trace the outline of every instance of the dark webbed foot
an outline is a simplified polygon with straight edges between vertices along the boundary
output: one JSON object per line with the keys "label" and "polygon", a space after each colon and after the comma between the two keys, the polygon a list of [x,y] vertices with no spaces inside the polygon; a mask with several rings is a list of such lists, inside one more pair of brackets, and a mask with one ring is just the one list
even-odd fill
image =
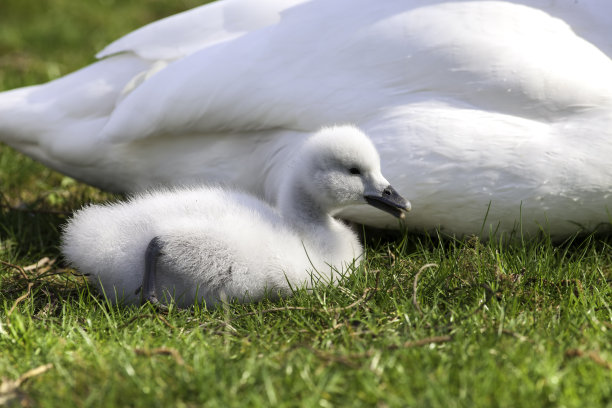
{"label": "dark webbed foot", "polygon": [[168,308],[160,302],[157,297],[156,285],[157,263],[158,258],[162,250],[162,244],[159,237],[154,237],[149,243],[145,252],[145,267],[141,295],[141,303],[149,302],[156,307],[162,310],[167,310]]}
{"label": "dark webbed foot", "polygon": [[147,302],[154,306],[157,309],[162,312],[166,312],[169,310],[168,306],[167,306],[160,302],[159,301],[155,295],[153,295],[148,298],[144,298],[143,296],[143,300],[142,303]]}

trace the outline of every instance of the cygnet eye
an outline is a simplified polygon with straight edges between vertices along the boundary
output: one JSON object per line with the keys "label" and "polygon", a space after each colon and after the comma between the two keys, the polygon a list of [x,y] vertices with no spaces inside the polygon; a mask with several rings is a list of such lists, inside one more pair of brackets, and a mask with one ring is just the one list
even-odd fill
{"label": "cygnet eye", "polygon": [[349,169],[349,172],[354,175],[358,175],[362,173],[360,171],[357,167],[353,167]]}

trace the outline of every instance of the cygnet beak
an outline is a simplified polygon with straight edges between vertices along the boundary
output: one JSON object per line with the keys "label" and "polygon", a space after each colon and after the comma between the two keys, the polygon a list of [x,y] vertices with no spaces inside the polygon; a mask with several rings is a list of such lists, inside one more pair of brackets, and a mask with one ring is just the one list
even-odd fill
{"label": "cygnet beak", "polygon": [[405,216],[405,212],[411,211],[411,204],[400,195],[393,187],[389,185],[378,195],[365,195],[364,197],[367,203],[394,216],[403,219]]}

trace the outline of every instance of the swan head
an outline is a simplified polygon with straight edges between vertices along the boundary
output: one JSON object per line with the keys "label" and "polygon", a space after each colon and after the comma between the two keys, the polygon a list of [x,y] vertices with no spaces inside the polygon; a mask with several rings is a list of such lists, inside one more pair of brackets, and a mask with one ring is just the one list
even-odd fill
{"label": "swan head", "polygon": [[411,208],[410,203],[395,190],[381,173],[379,154],[369,138],[360,130],[352,126],[336,126],[324,128],[306,140],[300,152],[300,162],[296,168],[299,182],[316,206],[327,213],[333,214],[346,206],[360,203],[372,205],[397,217],[402,217]]}

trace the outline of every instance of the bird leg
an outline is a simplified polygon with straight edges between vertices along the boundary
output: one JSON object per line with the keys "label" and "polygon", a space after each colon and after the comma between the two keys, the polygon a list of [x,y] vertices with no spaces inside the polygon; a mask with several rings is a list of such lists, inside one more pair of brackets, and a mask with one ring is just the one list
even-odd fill
{"label": "bird leg", "polygon": [[161,309],[166,309],[168,308],[160,303],[157,297],[156,283],[157,261],[162,249],[162,245],[159,238],[156,235],[149,243],[145,252],[145,268],[142,286],[142,303],[149,301],[148,302]]}

